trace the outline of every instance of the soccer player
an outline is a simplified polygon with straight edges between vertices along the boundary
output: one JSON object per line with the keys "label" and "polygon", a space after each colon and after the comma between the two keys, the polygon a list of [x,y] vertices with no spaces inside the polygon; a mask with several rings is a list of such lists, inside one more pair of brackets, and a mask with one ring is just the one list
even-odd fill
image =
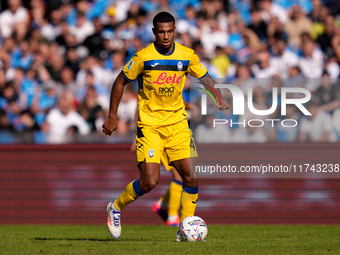
{"label": "soccer player", "polygon": [[[166,12],[160,12],[153,19],[153,31],[156,41],[135,54],[125,66],[114,82],[111,93],[109,116],[103,124],[103,133],[110,136],[117,127],[117,109],[124,90],[124,85],[138,77],[138,113],[136,139],[137,164],[140,174],[140,180],[135,180],[128,184],[122,194],[114,201],[107,204],[107,226],[110,233],[114,238],[119,238],[121,234],[121,226],[120,219],[123,208],[154,188],[158,183],[160,175],[160,157],[164,150],[171,165],[175,167],[183,181],[181,200],[181,221],[186,217],[194,215],[198,196],[198,176],[191,177],[190,170],[195,168],[197,157],[196,146],[186,120],[187,116],[182,96],[182,92],[187,73],[199,79],[206,89],[211,90],[215,82],[208,74],[207,70],[193,50],[174,42],[174,38],[176,29],[174,16]],[[230,108],[225,100],[216,100],[218,110]],[[176,241],[181,241],[178,230],[177,232]],[[220,94],[220,90],[215,91]]]}

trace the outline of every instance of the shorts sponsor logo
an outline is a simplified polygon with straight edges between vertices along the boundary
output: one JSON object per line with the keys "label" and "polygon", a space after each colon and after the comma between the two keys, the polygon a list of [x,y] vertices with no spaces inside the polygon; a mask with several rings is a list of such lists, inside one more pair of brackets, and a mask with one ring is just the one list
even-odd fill
{"label": "shorts sponsor logo", "polygon": [[153,149],[149,149],[149,150],[148,154],[150,158],[153,158],[154,154],[154,153]]}
{"label": "shorts sponsor logo", "polygon": [[173,96],[174,92],[174,87],[159,87],[158,94],[158,96],[163,97],[169,97]]}

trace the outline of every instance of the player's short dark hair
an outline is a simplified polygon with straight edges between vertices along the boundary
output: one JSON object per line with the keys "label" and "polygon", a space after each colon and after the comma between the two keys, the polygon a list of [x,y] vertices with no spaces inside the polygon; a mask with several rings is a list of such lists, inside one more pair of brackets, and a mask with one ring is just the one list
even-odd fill
{"label": "player's short dark hair", "polygon": [[175,25],[175,20],[174,16],[167,12],[163,12],[165,11],[159,13],[154,17],[153,21],[153,25],[155,29],[156,28],[156,24],[157,22],[162,23],[166,23],[173,22]]}

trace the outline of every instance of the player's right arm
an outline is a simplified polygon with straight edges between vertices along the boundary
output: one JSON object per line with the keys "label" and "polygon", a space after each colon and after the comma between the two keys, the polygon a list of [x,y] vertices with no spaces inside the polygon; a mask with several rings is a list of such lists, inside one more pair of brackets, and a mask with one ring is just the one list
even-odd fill
{"label": "player's right arm", "polygon": [[129,82],[124,78],[122,71],[117,77],[113,85],[111,90],[110,103],[109,113],[107,118],[102,127],[103,129],[103,133],[106,135],[111,135],[117,128],[118,123],[117,112],[118,106],[123,94],[125,85]]}
{"label": "player's right arm", "polygon": [[143,71],[144,65],[142,60],[137,53],[131,59],[124,67],[121,73],[117,77],[112,87],[110,101],[110,105],[108,117],[102,126],[104,135],[110,135],[117,129],[118,121],[117,114],[118,106],[123,94],[125,85],[131,81],[137,78],[138,75]]}

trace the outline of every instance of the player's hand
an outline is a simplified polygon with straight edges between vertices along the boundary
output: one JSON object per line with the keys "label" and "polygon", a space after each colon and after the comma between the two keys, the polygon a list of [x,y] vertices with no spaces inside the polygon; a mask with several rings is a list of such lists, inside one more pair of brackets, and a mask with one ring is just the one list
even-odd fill
{"label": "player's hand", "polygon": [[221,98],[222,105],[219,100],[216,100],[217,105],[216,103],[216,105],[217,109],[222,110],[228,110],[229,108],[229,104],[226,100],[222,99]]}
{"label": "player's hand", "polygon": [[103,129],[102,130],[105,135],[109,135],[110,136],[113,132],[114,131],[117,129],[118,123],[117,118],[115,117],[113,118],[107,118],[106,120],[102,126]]}

